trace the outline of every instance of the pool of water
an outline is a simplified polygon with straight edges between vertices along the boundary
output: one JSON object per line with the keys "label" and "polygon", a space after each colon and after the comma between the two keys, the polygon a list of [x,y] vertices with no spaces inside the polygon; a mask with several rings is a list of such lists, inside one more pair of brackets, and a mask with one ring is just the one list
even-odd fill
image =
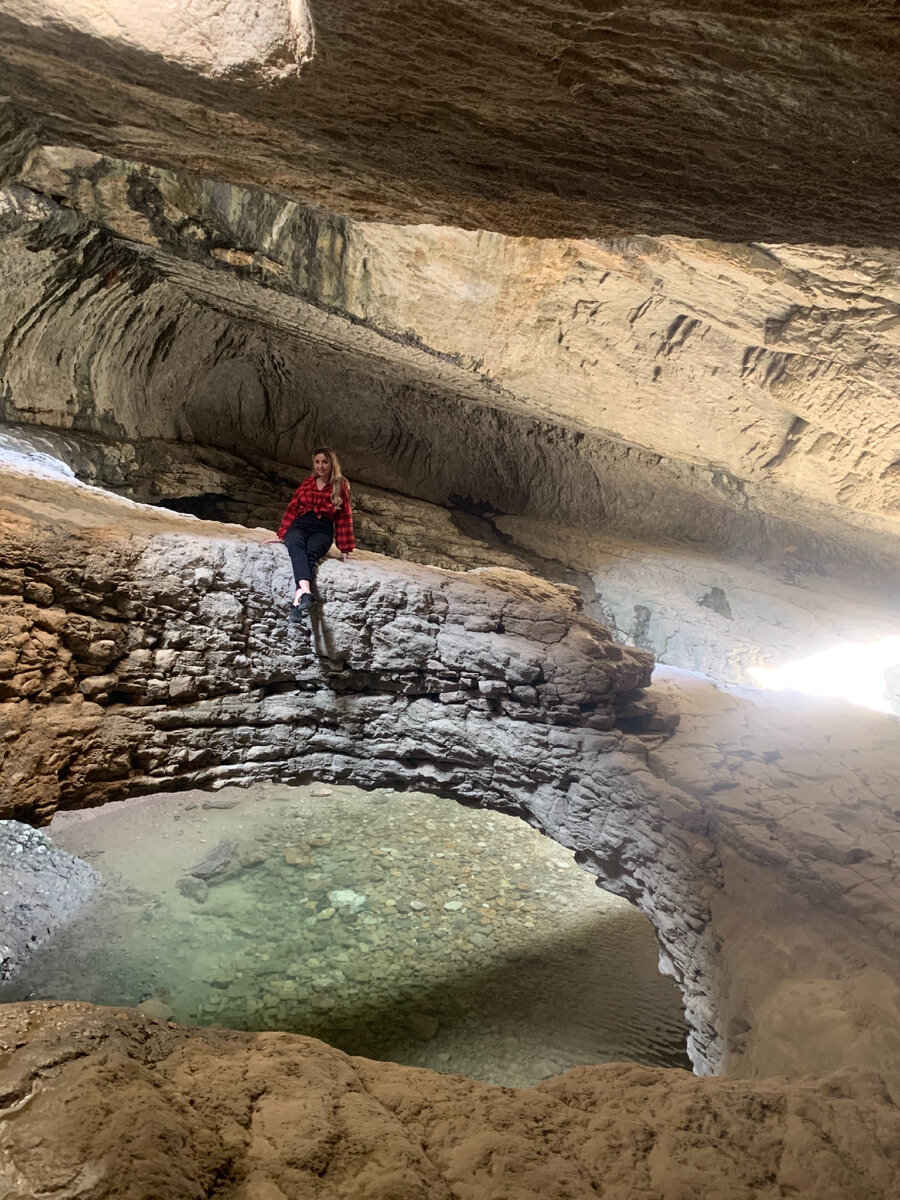
{"label": "pool of water", "polygon": [[89,861],[104,879],[103,890],[35,954],[23,972],[0,990],[0,1002],[28,998],[79,999],[102,1004],[143,1004],[151,1014],[189,1024],[293,1031],[315,1036],[354,1054],[469,1075],[488,1082],[523,1088],[578,1064],[627,1059],[649,1064],[686,1067],[684,1012],[675,982],[658,974],[655,936],[648,920],[627,902],[602,891],[565,850],[517,819],[418,793],[365,792],[349,786],[311,784],[155,795],[91,811],[57,816],[48,832],[57,845]]}

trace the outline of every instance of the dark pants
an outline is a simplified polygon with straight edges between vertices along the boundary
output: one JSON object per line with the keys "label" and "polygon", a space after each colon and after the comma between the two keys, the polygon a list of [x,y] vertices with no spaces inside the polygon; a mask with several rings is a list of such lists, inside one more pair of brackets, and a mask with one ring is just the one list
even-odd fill
{"label": "dark pants", "polygon": [[327,552],[332,543],[334,531],[332,522],[313,513],[308,513],[296,518],[285,534],[283,540],[291,559],[296,584],[303,580],[311,582],[316,564]]}

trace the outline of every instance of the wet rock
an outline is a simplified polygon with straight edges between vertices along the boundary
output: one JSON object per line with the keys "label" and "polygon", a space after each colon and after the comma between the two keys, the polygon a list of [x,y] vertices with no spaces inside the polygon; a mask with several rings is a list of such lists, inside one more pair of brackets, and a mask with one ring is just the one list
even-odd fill
{"label": "wet rock", "polygon": [[337,910],[347,910],[352,913],[358,913],[366,907],[366,896],[351,889],[338,889],[328,892],[329,903]]}
{"label": "wet rock", "polygon": [[409,1018],[409,1027],[415,1037],[423,1041],[431,1041],[439,1030],[439,1021],[433,1016],[422,1013],[412,1013]]}
{"label": "wet rock", "polygon": [[230,839],[222,839],[209,853],[206,857],[192,867],[188,869],[188,874],[200,879],[208,880],[225,871],[231,863],[236,850],[236,843]]}
{"label": "wet rock", "polygon": [[317,860],[309,854],[308,849],[304,844],[297,846],[289,846],[284,849],[283,854],[283,859],[288,865],[295,866],[301,869],[314,869],[319,865]]}
{"label": "wet rock", "polygon": [[172,1007],[157,997],[152,997],[136,1005],[137,1010],[147,1016],[157,1021],[165,1022],[171,1019],[173,1012]]}
{"label": "wet rock", "polygon": [[181,894],[202,904],[206,902],[209,894],[209,887],[204,879],[193,876],[187,876],[180,878],[177,882],[177,888]]}
{"label": "wet rock", "polygon": [[12,978],[25,963],[32,952],[56,929],[67,922],[101,885],[100,876],[85,862],[55,847],[43,832],[16,821],[0,821],[0,981]]}

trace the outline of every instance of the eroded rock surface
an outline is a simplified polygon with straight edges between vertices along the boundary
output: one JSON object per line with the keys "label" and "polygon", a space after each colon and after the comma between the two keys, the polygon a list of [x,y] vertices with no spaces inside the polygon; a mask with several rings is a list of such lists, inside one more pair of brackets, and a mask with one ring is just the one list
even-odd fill
{"label": "eroded rock surface", "polygon": [[78,1004],[16,1004],[0,1010],[0,1115],[0,1164],[0,1181],[12,1195],[53,1194],[63,1200],[83,1195],[87,1176],[95,1200],[119,1196],[125,1179],[132,1195],[178,1200],[213,1196],[241,1200],[365,1195],[373,1200],[448,1200],[452,1197],[570,1200],[597,1193],[614,1200],[688,1196],[713,1200],[792,1195],[810,1200],[883,1200],[900,1186],[900,1114],[873,1078],[853,1071],[802,1081],[697,1080],[685,1072],[614,1064],[576,1069],[533,1089],[514,1091],[398,1065],[353,1058],[309,1038],[276,1033],[256,1035],[172,1028],[140,1013]]}
{"label": "eroded rock surface", "polygon": [[54,929],[67,920],[100,885],[100,878],[86,863],[59,849],[40,831],[18,821],[0,820],[0,980],[7,979],[17,971],[31,952],[47,939]]}
{"label": "eroded rock surface", "polygon": [[[695,242],[673,237],[569,242],[350,221],[285,197],[65,147],[44,145],[26,157],[17,184],[0,195],[0,231],[8,269],[0,286],[0,314],[8,314],[0,358],[4,385],[0,416],[90,438],[110,444],[103,481],[152,479],[167,448],[198,492],[223,454],[305,469],[309,445],[326,440],[340,446],[352,478],[431,502],[570,524],[640,541],[672,540],[732,556],[778,560],[789,546],[823,572],[891,587],[897,569],[898,441],[893,400],[898,358],[893,320],[900,298],[896,251]],[[258,502],[250,477],[246,505]]]}
{"label": "eroded rock surface", "polygon": [[[312,6],[316,54],[298,76],[261,89],[257,78],[209,81],[155,54],[161,20],[142,51],[58,26],[39,30],[14,19],[24,6],[20,0],[3,0],[2,37],[4,91],[54,139],[149,162],[162,161],[217,178],[250,182],[315,199],[332,210],[371,218],[493,229],[539,237],[667,232],[739,240],[896,244],[897,108],[897,30],[890,4],[847,5],[840,0],[749,0],[586,5],[430,0],[335,0]],[[274,5],[255,5],[262,31]],[[229,4],[221,28],[243,15]],[[213,39],[203,50],[213,58],[220,48]],[[102,14],[117,2],[91,5]]]}

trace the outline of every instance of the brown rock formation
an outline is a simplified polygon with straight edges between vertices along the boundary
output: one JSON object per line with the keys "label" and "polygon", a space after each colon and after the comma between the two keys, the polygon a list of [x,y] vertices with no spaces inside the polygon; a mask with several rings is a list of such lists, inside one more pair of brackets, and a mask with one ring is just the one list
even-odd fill
{"label": "brown rock formation", "polygon": [[[700,651],[684,606],[734,620],[721,560],[707,582],[690,553],[762,559],[788,588],[815,572],[884,594],[896,585],[898,504],[897,26],[890,4],[819,0],[581,6],[333,0],[309,21],[305,5],[265,0],[280,34],[242,43],[231,36],[247,12],[222,8],[225,34],[178,45],[131,10],[124,44],[110,36],[105,5],[23,12],[20,0],[0,0],[0,179],[0,417],[40,428],[81,474],[131,495],[254,523],[317,441],[337,440],[361,493],[371,544],[456,568],[498,560],[498,532],[578,568],[626,634],[652,646],[681,637],[685,661],[722,662],[729,646]],[[250,532],[152,512],[62,478],[5,472],[0,610],[0,813],[45,821],[58,805],[87,805],[134,792],[256,778],[325,778],[423,788],[521,814],[654,919],[665,965],[682,985],[697,1069],[820,1076],[808,1081],[708,1080],[623,1066],[587,1069],[522,1094],[354,1060],[303,1039],[175,1030],[140,1016],[73,1006],[18,1006],[0,1013],[0,1181],[10,1196],[424,1197],[755,1196],[883,1200],[900,1185],[897,929],[896,724],[825,706],[758,705],[682,679],[668,683],[685,718],[678,733],[645,691],[651,662],[579,612],[572,591],[506,570],[467,575],[367,558],[321,569],[322,603],[307,639],[284,628],[287,562]],[[674,543],[666,578],[692,578],[667,606],[636,603],[628,563],[603,591],[604,537]],[[483,543],[424,502],[501,518]],[[417,500],[406,546],[394,529],[398,501],[380,488]],[[880,1079],[828,1073],[850,1064],[875,1069]],[[310,56],[297,75],[260,82]]]}
{"label": "brown rock formation", "polygon": [[447,1200],[451,1197],[574,1200],[597,1193],[611,1200],[695,1198],[713,1200],[792,1196],[808,1200],[884,1200],[900,1186],[900,1115],[873,1078],[847,1071],[818,1080],[744,1082],[696,1079],[684,1072],[615,1064],[577,1069],[532,1090],[510,1091],[451,1076],[348,1056],[315,1040],[284,1034],[249,1034],[176,1029],[136,1012],[74,1004],[17,1004],[0,1010],[0,1181],[9,1197],[48,1195],[99,1200],[126,1195],[166,1200],[369,1197],[373,1200]]}

